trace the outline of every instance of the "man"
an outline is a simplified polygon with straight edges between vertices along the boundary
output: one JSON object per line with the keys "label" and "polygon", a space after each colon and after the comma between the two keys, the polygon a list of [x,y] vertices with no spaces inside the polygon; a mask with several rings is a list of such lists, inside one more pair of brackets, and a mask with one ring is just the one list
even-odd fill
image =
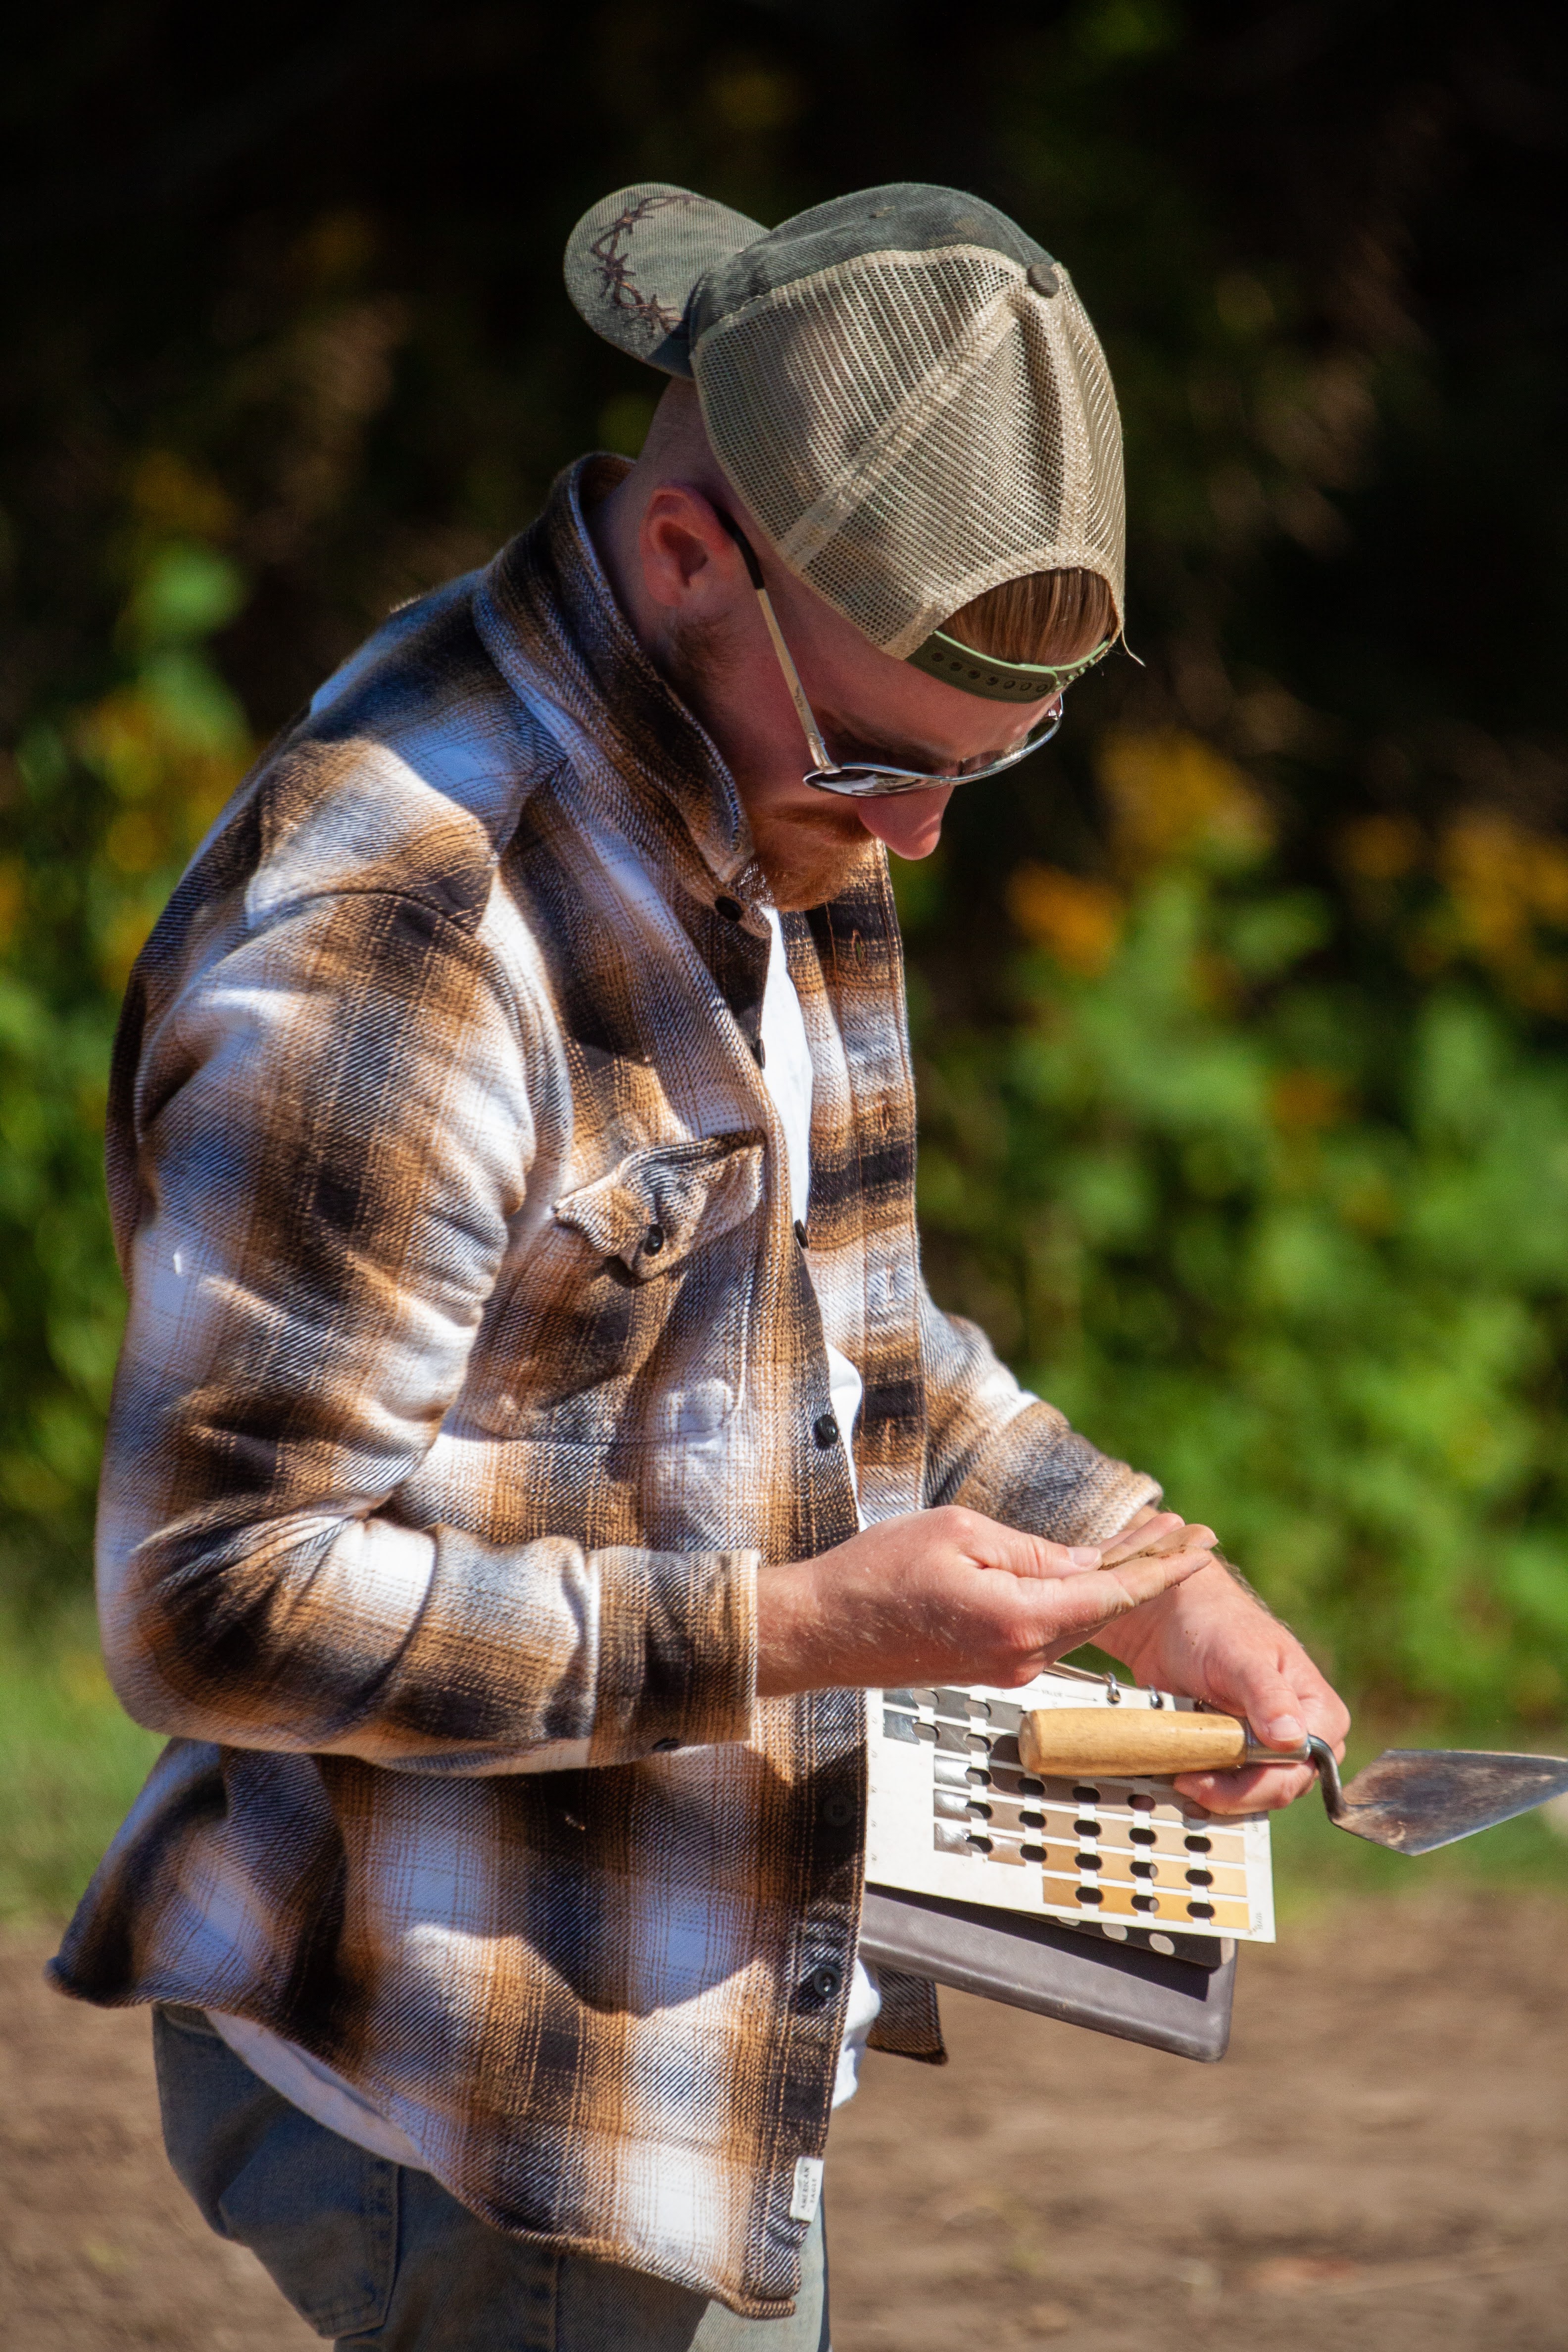
{"label": "man", "polygon": [[[401,2351],[826,2344],[818,2191],[826,2121],[864,2044],[941,2058],[931,1988],[858,1967],[866,1688],[915,1680],[1017,1682],[1092,1634],[1142,1676],[1243,1711],[1276,1747],[1347,1722],[1310,1661],[1141,1477],[1078,1437],[923,1291],[912,1223],[913,1112],[886,856],[929,854],[952,790],[1019,757],[1122,624],[1121,446],[1105,363],[1065,270],[991,207],[950,191],[900,184],[826,204],[773,231],[672,188],[626,190],[589,214],[568,247],[568,286],[589,321],[673,377],[639,462],[584,459],[494,563],[391,618],[248,779],[197,856],[137,967],[116,1060],[109,1170],[132,1306],[104,1475],[100,1575],[106,1651],[126,1706],[173,1738],[72,1924],[56,1973],[84,1999],[153,2002],[170,2154],[213,2224],[253,2247],[320,2332]],[[1286,1801],[1306,1776],[1284,1766],[1190,1785],[1220,1808]]]}

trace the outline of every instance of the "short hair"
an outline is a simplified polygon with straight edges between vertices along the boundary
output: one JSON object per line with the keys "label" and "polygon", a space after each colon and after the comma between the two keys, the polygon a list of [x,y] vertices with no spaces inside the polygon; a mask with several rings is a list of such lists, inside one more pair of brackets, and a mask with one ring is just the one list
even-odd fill
{"label": "short hair", "polygon": [[1027,574],[1002,583],[963,605],[942,625],[945,634],[999,661],[1031,663],[1067,663],[1081,658],[1115,632],[1116,617],[1111,589],[1098,572],[1074,568]]}

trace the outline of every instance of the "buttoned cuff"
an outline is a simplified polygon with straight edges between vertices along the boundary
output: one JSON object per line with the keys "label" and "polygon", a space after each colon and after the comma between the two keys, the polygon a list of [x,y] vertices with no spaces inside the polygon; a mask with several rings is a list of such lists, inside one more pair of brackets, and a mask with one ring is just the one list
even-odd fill
{"label": "buttoned cuff", "polygon": [[596,1766],[636,1760],[649,1754],[748,1739],[752,1734],[756,1679],[756,1577],[761,1555],[751,1549],[680,1554],[617,1547],[593,1555],[599,1583],[599,1665],[590,1762]]}

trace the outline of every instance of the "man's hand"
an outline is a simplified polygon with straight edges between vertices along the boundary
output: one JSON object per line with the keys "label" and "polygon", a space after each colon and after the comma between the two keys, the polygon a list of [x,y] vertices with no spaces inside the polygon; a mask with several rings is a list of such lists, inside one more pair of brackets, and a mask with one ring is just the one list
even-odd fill
{"label": "man's hand", "polygon": [[1127,1613],[1156,1601],[1211,1563],[1212,1530],[1184,1525],[1175,1514],[1145,1514],[1118,1539],[1116,1562],[1103,1567],[1101,1547],[1066,1548],[1000,1525],[974,1511],[950,1506],[883,1522],[810,1561],[761,1570],[758,1579],[758,1694],[765,1697],[819,1688],[978,1682],[1013,1688]]}
{"label": "man's hand", "polygon": [[[1180,1584],[1129,1613],[1101,1640],[1101,1646],[1131,1667],[1140,1683],[1204,1700],[1217,1708],[1246,1719],[1262,1745],[1299,1748],[1308,1730],[1321,1737],[1342,1757],[1350,1713],[1294,1636],[1216,1561],[1209,1560]],[[1215,1813],[1283,1808],[1307,1790],[1316,1779],[1310,1765],[1279,1766],[1182,1776],[1174,1786]],[[1138,1517],[1102,1552],[1107,1569],[1114,1573],[1128,1547],[1142,1548],[1150,1533]]]}

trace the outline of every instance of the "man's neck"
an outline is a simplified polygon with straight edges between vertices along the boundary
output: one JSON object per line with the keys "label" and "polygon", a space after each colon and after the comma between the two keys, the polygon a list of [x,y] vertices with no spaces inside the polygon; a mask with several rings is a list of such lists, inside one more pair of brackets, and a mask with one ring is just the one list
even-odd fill
{"label": "man's neck", "polygon": [[[647,490],[637,483],[637,469],[634,465],[599,502],[584,511],[584,521],[594,550],[619,609],[644,651],[654,656],[647,632],[647,616],[638,621],[637,588],[640,587],[640,568],[637,563],[637,539]],[[639,601],[647,604],[646,594]]]}
{"label": "man's neck", "polygon": [[[636,465],[584,517],[595,551],[622,613],[643,650],[724,751],[726,729],[706,683],[724,662],[725,648],[716,634],[672,628],[668,613],[648,594],[644,581],[640,542],[644,513],[658,478]],[[864,828],[849,808],[830,803],[808,812],[779,813],[753,804],[743,770],[731,761],[736,789],[751,826],[756,856],[776,906],[783,911],[806,910],[841,894],[877,854]]]}

